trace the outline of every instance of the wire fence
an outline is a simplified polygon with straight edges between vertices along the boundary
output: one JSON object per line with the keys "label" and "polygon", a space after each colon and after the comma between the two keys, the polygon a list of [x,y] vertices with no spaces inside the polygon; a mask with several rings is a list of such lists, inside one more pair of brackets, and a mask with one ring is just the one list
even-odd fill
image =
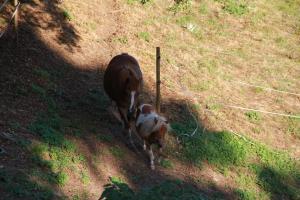
{"label": "wire fence", "polygon": [[[189,90],[186,86],[182,85],[181,77],[177,80],[171,80],[165,77],[162,77],[161,85],[171,92],[181,95],[188,106],[189,105],[191,101],[197,101],[204,96],[196,92]],[[285,117],[300,119],[300,115],[287,114],[282,112],[276,112],[259,109],[247,107],[243,107],[238,105],[224,103],[223,101],[216,101],[215,103],[219,105],[224,109],[231,109],[245,111],[252,111],[274,116]],[[229,81],[229,83],[249,87],[259,88],[267,92],[271,92],[294,96],[294,97],[298,98],[300,95],[299,93],[295,92],[279,90],[267,87],[265,87],[244,82],[238,81]],[[195,122],[195,129],[190,133],[186,133],[179,135],[182,136],[193,137],[199,130],[200,126],[197,118],[192,112],[190,108],[188,107],[188,110]],[[248,139],[241,135],[231,130],[232,133],[241,138],[248,141]],[[210,115],[212,114],[209,109],[203,108],[203,112]],[[164,63],[164,61],[162,58],[162,64],[163,66],[171,64]],[[202,129],[202,134],[206,131],[204,127],[200,127],[204,129]],[[180,72],[180,68],[179,71],[180,76],[185,73]],[[172,87],[169,86],[171,83]]]}

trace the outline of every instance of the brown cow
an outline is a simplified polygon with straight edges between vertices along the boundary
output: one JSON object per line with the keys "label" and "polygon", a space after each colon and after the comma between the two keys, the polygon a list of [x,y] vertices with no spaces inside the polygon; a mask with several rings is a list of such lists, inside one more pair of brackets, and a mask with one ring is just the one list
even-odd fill
{"label": "brown cow", "polygon": [[139,64],[135,58],[125,53],[123,53],[114,57],[108,65],[106,70],[104,74],[104,89],[105,91],[112,101],[112,102],[116,104],[121,117],[124,130],[123,131],[128,138],[132,144],[131,133],[132,132],[131,125],[135,119],[136,112],[138,101],[138,97],[141,91],[142,91],[143,79]]}
{"label": "brown cow", "polygon": [[150,163],[151,169],[155,170],[154,161],[154,156],[152,150],[152,144],[157,144],[159,147],[159,156],[163,155],[162,154],[162,149],[164,146],[165,135],[170,129],[169,123],[168,122],[166,118],[158,114],[155,110],[152,105],[148,104],[141,104],[137,110],[136,129],[139,135],[144,142],[144,150],[148,150],[149,155],[150,159]]}

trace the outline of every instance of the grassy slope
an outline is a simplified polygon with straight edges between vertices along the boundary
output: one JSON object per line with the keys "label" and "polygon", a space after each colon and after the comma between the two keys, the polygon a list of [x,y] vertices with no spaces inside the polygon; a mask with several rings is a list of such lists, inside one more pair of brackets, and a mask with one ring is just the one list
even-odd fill
{"label": "grassy slope", "polygon": [[[168,152],[170,157],[163,165],[174,175],[179,172],[181,163],[188,169],[182,172],[199,185],[211,184],[219,186],[216,180],[204,180],[200,173],[210,173],[207,168],[225,178],[222,187],[230,189],[239,199],[299,199],[299,164],[294,158],[299,156],[299,144],[300,124],[299,120],[272,117],[253,112],[228,111],[220,103],[229,103],[290,113],[299,114],[299,100],[292,96],[267,93],[263,91],[239,86],[229,81],[240,80],[277,89],[296,91],[299,87],[299,67],[300,63],[299,46],[299,1],[275,1],[271,4],[267,1],[245,1],[238,3],[231,1],[192,1],[191,5],[174,5],[172,1],[152,1],[143,5],[138,1],[117,1],[122,12],[123,30],[114,35],[110,44],[114,46],[113,54],[126,51],[135,55],[140,59],[150,92],[153,81],[154,46],[162,46],[162,75],[164,82],[163,90],[166,101],[174,101],[174,91],[182,92],[181,85],[185,85],[190,90],[199,93],[199,98],[186,105],[198,116],[201,126],[206,127],[206,131],[198,131],[194,138],[182,137],[182,133],[192,132],[195,125],[186,109],[183,116],[178,110],[168,113],[173,120],[174,135],[181,139],[181,146],[177,145],[173,137],[169,138]],[[71,199],[82,199],[97,198],[88,189],[96,183],[89,162],[106,176],[122,176],[126,182],[114,177],[102,195],[112,199],[138,199],[154,197],[162,195],[169,199],[212,198],[201,193],[193,187],[180,180],[164,182],[159,186],[147,188],[135,193],[130,188],[130,181],[123,169],[118,169],[114,172],[103,168],[114,168],[113,164],[122,165],[118,160],[124,160],[128,150],[116,142],[116,138],[105,134],[94,135],[88,132],[98,132],[98,128],[103,128],[88,122],[75,121],[66,115],[65,107],[87,106],[95,106],[97,118],[102,116],[107,101],[98,90],[90,90],[86,96],[68,103],[57,101],[60,89],[58,82],[60,72],[42,69],[33,70],[34,80],[44,80],[30,85],[27,90],[44,105],[45,110],[40,112],[25,126],[36,139],[30,141],[22,139],[18,141],[22,147],[30,156],[31,170],[17,175],[13,172],[1,168],[0,183],[8,193],[9,197],[24,197],[31,198],[34,190],[36,199],[65,198],[56,191],[62,190]],[[98,16],[87,17],[87,13],[79,13],[81,2],[67,0],[60,6],[63,15],[76,27],[83,41],[95,42],[99,40],[97,26],[102,26]],[[101,147],[91,156],[85,151],[82,143],[88,135]],[[12,119],[8,129],[19,131],[22,124]],[[247,141],[225,130],[230,130],[246,135]],[[195,177],[190,177],[189,165],[196,166]],[[117,162],[105,164],[106,158]],[[204,107],[210,113],[202,113]],[[146,181],[147,177],[140,180],[140,182]]]}

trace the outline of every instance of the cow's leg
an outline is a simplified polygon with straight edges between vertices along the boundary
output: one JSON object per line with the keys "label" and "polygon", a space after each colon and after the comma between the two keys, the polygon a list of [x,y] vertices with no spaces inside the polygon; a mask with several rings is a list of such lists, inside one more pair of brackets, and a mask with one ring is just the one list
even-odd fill
{"label": "cow's leg", "polygon": [[120,108],[118,108],[119,112],[121,116],[121,118],[123,122],[123,129],[124,135],[128,138],[130,143],[133,144],[132,137],[131,138],[131,133],[132,131],[130,127],[130,123],[128,121],[127,117],[127,113],[126,109]]}
{"label": "cow's leg", "polygon": [[143,142],[143,148],[146,152],[147,146],[146,145],[146,141],[144,139]]}
{"label": "cow's leg", "polygon": [[128,138],[130,143],[135,147],[135,146],[132,139],[132,130],[130,127],[128,130]]}
{"label": "cow's leg", "polygon": [[149,147],[149,152],[148,150],[150,161],[150,166],[152,170],[155,170],[154,159],[155,159],[154,156],[151,145]]}
{"label": "cow's leg", "polygon": [[109,112],[111,112],[116,119],[122,124],[122,127],[124,127],[124,125],[123,120],[122,120],[119,112],[117,111],[119,110],[117,110],[111,106],[108,108]]}
{"label": "cow's leg", "polygon": [[158,161],[160,164],[162,157],[162,150],[163,150],[161,146],[159,149],[159,154]]}

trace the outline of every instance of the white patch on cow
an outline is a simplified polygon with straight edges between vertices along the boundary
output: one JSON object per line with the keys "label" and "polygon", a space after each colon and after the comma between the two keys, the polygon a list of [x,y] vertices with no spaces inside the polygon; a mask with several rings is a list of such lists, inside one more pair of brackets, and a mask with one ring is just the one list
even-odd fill
{"label": "white patch on cow", "polygon": [[134,99],[136,91],[135,93],[135,91],[131,91],[131,99],[130,110],[131,112],[134,104]]}
{"label": "white patch on cow", "polygon": [[150,159],[150,165],[152,170],[156,169],[155,168],[154,161],[155,158],[151,147],[150,147],[149,151],[148,151]]}
{"label": "white patch on cow", "polygon": [[154,124],[154,119],[158,117],[157,113],[153,112],[149,113],[151,114],[146,114],[140,113],[137,120],[136,124],[137,128],[140,124],[144,124],[149,121],[153,121]]}

